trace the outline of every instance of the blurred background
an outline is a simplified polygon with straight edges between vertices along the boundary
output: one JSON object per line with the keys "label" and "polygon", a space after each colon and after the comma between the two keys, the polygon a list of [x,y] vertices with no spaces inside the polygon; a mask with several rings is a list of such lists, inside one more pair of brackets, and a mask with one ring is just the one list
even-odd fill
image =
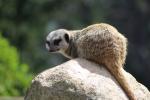
{"label": "blurred background", "polygon": [[127,37],[129,41],[128,50],[127,61],[126,59],[125,69],[129,72],[140,82],[146,86],[150,89],[150,0],[0,0],[0,96],[24,96],[25,92],[27,88],[30,84],[33,77],[44,70],[62,63],[68,60],[59,54],[50,54],[45,48],[45,40],[48,33],[56,29],[61,28],[65,28],[70,30],[74,29],[81,29],[91,24],[104,22],[110,24],[114,26],[123,34]]}

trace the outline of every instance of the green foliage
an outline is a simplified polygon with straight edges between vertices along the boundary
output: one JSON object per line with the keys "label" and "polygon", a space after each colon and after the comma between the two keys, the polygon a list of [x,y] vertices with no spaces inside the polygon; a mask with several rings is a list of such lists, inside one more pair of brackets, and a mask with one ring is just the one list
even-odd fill
{"label": "green foliage", "polygon": [[28,65],[20,63],[19,56],[19,55],[15,47],[11,46],[10,45],[7,40],[0,35],[0,95],[3,96],[7,95],[12,96],[22,95],[25,91],[25,87],[26,89],[27,87],[30,82],[32,78],[32,75],[28,73],[29,68]]}

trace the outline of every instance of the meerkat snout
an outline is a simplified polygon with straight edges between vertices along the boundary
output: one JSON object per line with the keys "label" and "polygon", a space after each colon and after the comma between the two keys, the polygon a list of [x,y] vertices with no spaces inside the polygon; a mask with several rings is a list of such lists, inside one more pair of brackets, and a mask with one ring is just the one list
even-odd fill
{"label": "meerkat snout", "polygon": [[69,44],[69,36],[67,32],[67,30],[63,29],[60,29],[50,32],[46,38],[46,49],[50,52],[57,52],[68,48]]}

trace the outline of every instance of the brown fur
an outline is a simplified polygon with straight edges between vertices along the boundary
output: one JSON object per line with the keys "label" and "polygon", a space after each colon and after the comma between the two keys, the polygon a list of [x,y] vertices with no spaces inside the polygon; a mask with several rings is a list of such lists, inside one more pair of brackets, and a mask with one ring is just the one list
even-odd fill
{"label": "brown fur", "polygon": [[130,87],[130,85],[127,81],[123,73],[122,72],[126,57],[127,51],[127,39],[121,34],[113,27],[110,25],[102,23],[98,24],[95,24],[81,30],[73,31],[67,31],[70,37],[70,43],[68,48],[64,50],[62,50],[63,54],[70,58],[74,58],[79,57],[87,59],[95,62],[106,67],[116,79],[125,92],[129,98],[131,100],[136,100],[134,94],[132,87]]}

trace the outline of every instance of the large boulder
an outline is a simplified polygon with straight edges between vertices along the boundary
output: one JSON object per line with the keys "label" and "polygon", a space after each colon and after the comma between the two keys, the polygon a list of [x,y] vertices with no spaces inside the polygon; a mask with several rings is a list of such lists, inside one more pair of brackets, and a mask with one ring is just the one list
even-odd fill
{"label": "large boulder", "polygon": [[[83,59],[74,59],[50,69],[47,70],[41,73],[33,79],[32,83],[26,94],[25,99],[26,100],[128,100],[128,97],[127,97],[122,89],[114,78],[104,67]],[[143,84],[138,83],[132,75],[124,71],[124,73],[127,77],[128,81],[133,88],[134,89],[134,93],[137,98],[137,100],[150,100],[150,93],[147,88],[142,85]]]}

